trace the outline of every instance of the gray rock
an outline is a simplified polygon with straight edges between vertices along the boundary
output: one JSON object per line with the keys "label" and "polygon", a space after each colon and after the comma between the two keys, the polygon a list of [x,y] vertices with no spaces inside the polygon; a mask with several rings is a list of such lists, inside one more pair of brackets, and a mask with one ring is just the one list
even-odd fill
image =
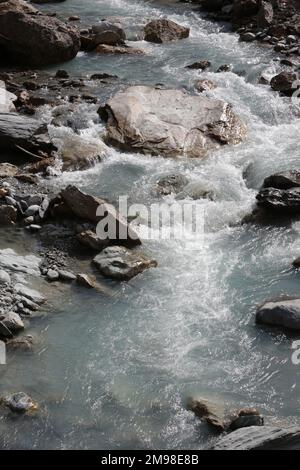
{"label": "gray rock", "polygon": [[2,321],[0,321],[0,338],[5,338],[10,339],[8,338],[13,338],[13,334],[12,333]]}
{"label": "gray rock", "polygon": [[15,207],[17,204],[16,200],[10,196],[6,196],[5,199],[5,200],[7,204]]}
{"label": "gray rock", "polygon": [[[14,165],[7,163],[0,163],[0,178],[13,177],[18,173],[19,169],[19,168]],[[0,91],[1,93],[1,89]]]}
{"label": "gray rock", "polygon": [[189,181],[184,175],[176,174],[173,174],[162,177],[157,183],[156,189],[158,193],[162,195],[166,195],[175,194],[182,190],[189,182]]}
{"label": "gray rock", "polygon": [[87,274],[81,273],[77,275],[76,280],[77,278],[77,283],[84,287],[92,289],[95,288],[96,284],[94,280],[89,276]]}
{"label": "gray rock", "polygon": [[31,205],[33,206],[29,206],[25,213],[25,216],[28,217],[36,215],[39,211],[39,205]]}
{"label": "gray rock", "polygon": [[59,278],[59,274],[56,270],[52,269],[49,269],[47,272],[47,279],[49,282],[53,282],[58,280]]}
{"label": "gray rock", "polygon": [[257,24],[258,28],[266,28],[270,26],[272,24],[274,16],[274,12],[273,7],[271,2],[262,0],[261,3],[260,8],[258,12],[257,19]]}
{"label": "gray rock", "polygon": [[59,277],[62,281],[69,282],[71,282],[75,280],[76,280],[76,276],[71,272],[64,270],[60,270],[58,271]]}
{"label": "gray rock", "polygon": [[253,426],[251,427],[239,429],[219,439],[213,447],[212,450],[286,450],[300,450],[300,428],[296,427],[289,427],[285,429],[264,426],[264,427]]}
{"label": "gray rock", "polygon": [[7,248],[0,251],[0,267],[6,270],[17,272],[21,272],[27,274],[38,276],[40,275],[40,270],[39,266],[41,261],[37,256],[33,255],[18,255],[13,249]]}
{"label": "gray rock", "polygon": [[93,262],[103,275],[114,279],[123,280],[129,280],[145,270],[157,266],[157,262],[155,260],[147,258],[146,256],[140,253],[131,251],[119,246],[113,246],[104,249],[99,255],[94,258]]}
{"label": "gray rock", "polygon": [[11,93],[6,90],[5,84],[6,83],[1,80],[0,81],[0,113],[4,113],[15,112],[16,110],[15,106],[14,105],[14,101],[17,100],[17,96],[12,93]]}
{"label": "gray rock", "polygon": [[300,331],[300,299],[289,299],[287,300],[280,300],[267,302],[260,307],[258,309],[256,313],[256,322],[259,324],[263,324],[277,326],[293,330]]}
{"label": "gray rock", "polygon": [[208,152],[225,144],[236,144],[241,142],[246,134],[246,127],[233,112],[230,105],[222,101],[209,98],[202,95],[192,96],[182,90],[167,90],[143,86],[133,86],[122,92],[117,93],[114,97],[109,100],[105,108],[108,114],[107,129],[107,138],[111,143],[128,150],[172,157],[180,156],[199,157],[207,156]]}
{"label": "gray rock", "polygon": [[273,90],[281,92],[285,94],[290,95],[295,92],[296,88],[295,89],[294,85],[298,78],[296,73],[294,72],[284,71],[273,77],[270,83]]}
{"label": "gray rock", "polygon": [[44,303],[46,302],[46,298],[41,294],[37,291],[26,286],[20,283],[17,283],[14,287],[16,293],[17,293],[27,298],[33,302],[39,305]]}
{"label": "gray rock", "polygon": [[24,329],[24,324],[21,318],[17,313],[13,312],[8,312],[4,314],[0,314],[0,320],[2,324],[3,325],[10,331],[13,333],[16,332],[20,331]]}
{"label": "gray rock", "polygon": [[1,269],[0,270],[0,285],[3,284],[9,284],[11,283],[11,279],[9,274],[5,271]]}
{"label": "gray rock", "polygon": [[48,152],[55,150],[54,146],[50,141],[46,126],[38,120],[20,114],[10,113],[0,113],[0,150],[8,150],[16,152],[16,145],[28,151],[36,152],[40,150]]}
{"label": "gray rock", "polygon": [[38,405],[25,393],[23,392],[19,392],[14,394],[5,396],[1,400],[2,403],[6,406],[12,411],[18,413],[23,413],[35,411],[38,409]]}
{"label": "gray rock", "polygon": [[211,402],[205,399],[201,398],[189,398],[187,405],[187,409],[191,411],[199,418],[204,421],[210,426],[219,432],[223,432],[226,428],[225,419],[225,412],[224,407]]}

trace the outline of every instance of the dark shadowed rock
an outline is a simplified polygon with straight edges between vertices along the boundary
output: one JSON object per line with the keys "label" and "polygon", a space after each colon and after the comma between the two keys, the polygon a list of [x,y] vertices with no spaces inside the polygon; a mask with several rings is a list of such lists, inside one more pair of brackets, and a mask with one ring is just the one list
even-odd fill
{"label": "dark shadowed rock", "polygon": [[285,190],[281,189],[270,188],[262,189],[257,196],[257,203],[258,207],[268,212],[278,213],[283,216],[290,215],[296,215],[300,213],[300,187]]}
{"label": "dark shadowed rock", "polygon": [[284,429],[264,426],[264,427],[253,426],[251,427],[239,429],[219,439],[213,447],[212,450],[267,450],[286,450],[290,449],[296,450],[300,450],[300,428],[296,427],[291,427]]}
{"label": "dark shadowed rock", "polygon": [[187,38],[189,35],[190,29],[186,27],[180,25],[170,20],[164,19],[157,19],[159,20],[154,20],[147,24],[144,29],[145,36],[145,40],[149,42],[158,43],[162,43],[182,39]]}
{"label": "dark shadowed rock", "polygon": [[295,83],[297,80],[297,73],[293,72],[284,71],[272,78],[271,82],[270,83],[273,90],[276,91],[289,95],[296,91]]}
{"label": "dark shadowed rock", "polygon": [[80,38],[78,30],[56,18],[40,14],[33,6],[22,0],[7,0],[9,1],[0,3],[0,49],[10,60],[30,66],[41,66],[49,64],[67,61],[75,57],[80,48]]}
{"label": "dark shadowed rock", "polygon": [[231,106],[223,101],[212,99],[202,96],[192,96],[180,90],[166,90],[144,86],[133,86],[124,91],[119,93],[109,100],[105,108],[108,116],[107,127],[107,140],[127,150],[150,153],[156,155],[163,155],[173,157],[185,155],[191,157],[204,157],[211,150],[225,144],[236,144],[242,141],[246,134],[245,126],[232,110]]}
{"label": "dark shadowed rock", "polygon": [[262,0],[258,13],[257,18],[257,24],[258,28],[265,28],[269,27],[272,23],[274,16],[274,12],[273,7],[271,2]]}
{"label": "dark shadowed rock", "polygon": [[201,80],[197,80],[195,83],[195,87],[197,91],[201,93],[207,91],[217,88],[217,86],[213,81],[205,79]]}
{"label": "dark shadowed rock", "polygon": [[290,299],[288,300],[280,300],[267,302],[260,307],[258,309],[256,313],[256,322],[259,324],[263,324],[277,326],[293,330],[300,331],[300,299]]}
{"label": "dark shadowed rock", "polygon": [[123,247],[117,246],[113,246],[104,249],[99,255],[94,258],[93,262],[102,274],[113,279],[122,280],[129,280],[147,269],[157,266],[157,262],[154,260],[147,257],[143,254],[138,252],[130,251]]}
{"label": "dark shadowed rock", "polygon": [[268,177],[264,180],[263,187],[266,188],[272,188],[281,189],[285,190],[297,187],[300,187],[300,172],[296,170],[292,170],[288,171],[274,174]]}
{"label": "dark shadowed rock", "polygon": [[157,183],[156,190],[159,194],[164,195],[176,194],[182,190],[189,182],[189,181],[184,175],[176,174],[172,174],[162,177]]}

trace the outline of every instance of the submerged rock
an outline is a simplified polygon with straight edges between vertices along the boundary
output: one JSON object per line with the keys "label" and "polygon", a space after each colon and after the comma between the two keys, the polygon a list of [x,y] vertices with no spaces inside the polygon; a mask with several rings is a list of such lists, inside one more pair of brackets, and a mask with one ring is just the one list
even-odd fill
{"label": "submerged rock", "polygon": [[201,398],[193,399],[195,398],[190,398],[187,405],[187,409],[191,411],[199,418],[203,420],[217,431],[222,433],[226,428],[224,413],[224,408],[209,401]]}
{"label": "submerged rock", "polygon": [[287,450],[300,450],[300,428],[296,427],[291,427],[284,429],[264,426],[264,427],[253,426],[251,427],[239,429],[219,439],[213,447],[212,450]]}
{"label": "submerged rock", "polygon": [[39,14],[38,10],[23,0],[9,0],[0,3],[0,50],[2,54],[6,54],[9,59],[21,64],[28,66],[41,66],[65,61],[73,59],[80,49],[80,37],[76,28],[66,24],[57,18],[51,16]]}
{"label": "submerged rock", "polygon": [[189,37],[190,29],[186,27],[180,25],[170,20],[164,19],[157,19],[159,20],[154,20],[147,24],[144,29],[145,37],[144,37],[146,41],[156,43],[162,43],[182,39]]}
{"label": "submerged rock", "polygon": [[37,411],[38,407],[37,403],[32,400],[26,393],[22,392],[19,392],[14,394],[5,396],[1,400],[2,404],[6,406],[12,411],[18,413],[23,413]]}
{"label": "submerged rock", "polygon": [[103,275],[118,280],[129,280],[147,269],[158,266],[155,260],[151,259],[140,253],[127,250],[126,248],[120,246],[106,247],[99,255],[94,258],[93,262]]}
{"label": "submerged rock", "polygon": [[189,181],[184,175],[176,174],[172,174],[163,177],[158,181],[156,187],[156,191],[160,194],[166,196],[164,195],[176,194],[182,190],[189,182]]}
{"label": "submerged rock", "polygon": [[108,114],[107,129],[107,140],[127,150],[145,152],[157,155],[163,155],[171,157],[181,156],[198,157],[205,157],[210,150],[215,149],[225,144],[236,144],[242,141],[246,134],[246,127],[234,113],[230,105],[224,102],[202,96],[192,96],[180,90],[166,90],[143,86],[133,86],[124,91],[119,93],[109,100],[105,108]]}
{"label": "submerged rock", "polygon": [[258,309],[256,313],[256,322],[259,324],[263,324],[281,327],[292,330],[300,331],[300,299],[288,299],[286,300],[280,300],[267,302],[260,307]]}

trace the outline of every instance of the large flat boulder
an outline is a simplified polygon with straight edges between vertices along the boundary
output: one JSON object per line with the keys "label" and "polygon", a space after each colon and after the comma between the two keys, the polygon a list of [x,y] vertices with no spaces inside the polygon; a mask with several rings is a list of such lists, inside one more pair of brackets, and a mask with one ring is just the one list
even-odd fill
{"label": "large flat boulder", "polygon": [[259,307],[256,313],[256,322],[260,324],[264,324],[268,325],[281,327],[292,330],[300,331],[300,299],[289,299],[285,300],[272,301],[268,302]]}
{"label": "large flat boulder", "polygon": [[16,151],[18,146],[29,151],[36,151],[40,150],[48,152],[55,149],[54,145],[51,143],[46,126],[38,120],[20,114],[12,113],[0,113],[0,150],[9,150]]}
{"label": "large flat boulder", "polygon": [[251,426],[253,427],[242,428],[220,438],[214,446],[212,450],[235,450],[239,451],[254,450],[300,450],[300,427],[289,427],[285,429],[274,427],[269,427]]}
{"label": "large flat boulder", "polygon": [[0,50],[8,59],[20,64],[24,64],[27,66],[41,66],[70,60],[75,57],[80,48],[80,36],[78,30],[72,26],[66,24],[57,18],[41,14],[37,9],[28,3],[22,0],[11,0],[5,1],[1,0],[0,5]]}
{"label": "large flat boulder", "polygon": [[204,96],[194,96],[180,90],[167,90],[143,86],[133,86],[124,91],[117,94],[107,102],[106,108],[107,116],[107,141],[127,150],[174,157],[184,156],[193,157],[205,157],[210,150],[218,148],[222,145],[240,143],[246,135],[246,128],[242,121],[236,116],[230,105],[220,100],[211,99]]}

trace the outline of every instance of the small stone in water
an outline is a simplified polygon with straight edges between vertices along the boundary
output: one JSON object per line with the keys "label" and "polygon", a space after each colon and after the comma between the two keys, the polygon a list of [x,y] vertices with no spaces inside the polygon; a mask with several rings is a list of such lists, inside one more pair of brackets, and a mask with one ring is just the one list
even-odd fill
{"label": "small stone in water", "polygon": [[36,411],[38,409],[38,405],[25,393],[23,392],[19,392],[14,394],[10,395],[7,396],[2,399],[2,403],[6,406],[12,411],[18,413],[24,413],[32,411]]}

